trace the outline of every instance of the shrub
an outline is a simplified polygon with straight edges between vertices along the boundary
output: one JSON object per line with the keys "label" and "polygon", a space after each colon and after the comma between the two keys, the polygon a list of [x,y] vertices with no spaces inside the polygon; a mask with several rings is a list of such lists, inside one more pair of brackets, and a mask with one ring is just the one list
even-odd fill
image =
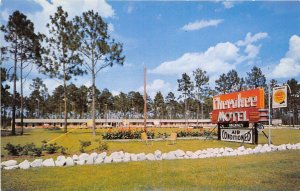
{"label": "shrub", "polygon": [[67,155],[67,151],[68,149],[62,146],[61,147],[61,154],[65,155],[66,153]]}
{"label": "shrub", "polygon": [[34,155],[34,150],[36,147],[34,143],[31,143],[24,145],[22,149],[21,155],[32,155],[30,156]]}
{"label": "shrub", "polygon": [[33,152],[32,156],[37,156],[37,157],[41,156],[42,152],[42,148],[34,148],[32,152]]}
{"label": "shrub", "polygon": [[105,141],[104,143],[101,139],[97,139],[94,141],[98,142],[99,145],[97,149],[100,151],[107,151],[108,149],[108,145]]}
{"label": "shrub", "polygon": [[[140,139],[141,137],[141,133],[145,132],[141,129],[139,129],[131,130],[130,128],[126,129],[122,128],[120,128],[116,130],[109,129],[106,133],[102,134],[103,139],[111,140],[116,139]],[[155,137],[154,136],[154,132],[152,131],[147,131],[147,136]]]}
{"label": "shrub", "polygon": [[61,150],[61,146],[59,146],[55,143],[53,144],[48,144],[50,145],[45,144],[43,147],[43,150],[47,152],[45,153],[51,154],[56,153],[60,148]]}
{"label": "shrub", "polygon": [[6,150],[7,150],[9,155],[16,156],[20,155],[23,149],[23,148],[20,144],[16,145],[10,144],[12,143],[7,143],[5,147],[3,148]]}
{"label": "shrub", "polygon": [[91,141],[83,141],[79,140],[80,144],[80,152],[84,153],[84,149],[89,146],[91,145]]}
{"label": "shrub", "polygon": [[9,143],[3,148],[8,151],[8,155],[17,156],[25,155],[36,156],[41,156],[43,151],[46,151],[46,153],[51,154],[55,153],[56,152],[60,149],[65,151],[66,150],[64,147],[60,146],[59,147],[56,143],[48,145],[44,144],[42,147],[38,147],[33,143],[26,144],[23,146],[19,145],[21,144],[15,145]]}

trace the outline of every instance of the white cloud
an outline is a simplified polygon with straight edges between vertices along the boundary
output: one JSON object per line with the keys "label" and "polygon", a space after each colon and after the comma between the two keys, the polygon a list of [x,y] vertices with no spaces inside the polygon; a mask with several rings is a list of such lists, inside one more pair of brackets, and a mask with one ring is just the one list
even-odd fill
{"label": "white cloud", "polygon": [[129,14],[132,13],[134,9],[133,4],[132,6],[131,4],[127,6],[127,10],[125,11]]}
{"label": "white cloud", "polygon": [[190,23],[187,24],[182,27],[181,29],[187,31],[192,31],[197,30],[208,27],[212,26],[216,26],[220,24],[220,23],[224,21],[221,19],[214,19],[210,20],[205,20],[197,21]]}
{"label": "white cloud", "polygon": [[110,32],[114,32],[114,25],[112,23],[108,23],[108,31]]}
{"label": "white cloud", "polygon": [[219,43],[209,48],[203,52],[189,52],[184,54],[178,58],[174,60],[168,61],[162,63],[157,67],[149,71],[151,73],[169,75],[171,74],[176,75],[180,75],[185,72],[190,73],[196,69],[200,68],[207,71],[210,76],[218,75],[220,74],[236,68],[237,65],[243,62],[248,61],[252,61],[256,58],[260,51],[260,46],[256,46],[250,43],[256,42],[262,38],[267,35],[257,35],[251,36],[251,33],[248,33],[245,39],[246,39],[247,43],[243,43],[247,46],[238,46],[236,43],[226,42]]}
{"label": "white cloud", "polygon": [[210,47],[207,51],[203,52],[186,53],[176,60],[164,62],[154,69],[149,71],[151,73],[162,74],[177,74],[179,75],[185,72],[189,73],[197,68],[201,68],[206,71],[210,74],[214,73],[225,72],[225,70],[229,70],[235,68],[235,62],[239,56],[238,54],[239,48],[229,42],[224,43],[220,43],[213,47]]}
{"label": "white cloud", "polygon": [[41,6],[42,10],[34,13],[32,14],[28,14],[28,17],[34,22],[36,29],[40,32],[46,33],[47,32],[46,23],[49,23],[49,17],[54,14],[58,6],[62,6],[64,10],[68,12],[69,16],[69,18],[73,18],[76,15],[78,15],[85,11],[92,10],[98,12],[101,16],[105,18],[112,17],[116,14],[115,13],[111,6],[104,0],[71,0],[73,1],[65,0],[52,0],[50,4],[48,1],[42,0],[35,0],[35,2]]}
{"label": "white cloud", "polygon": [[112,90],[111,92],[113,96],[116,96],[120,94],[120,92],[115,90]]}
{"label": "white cloud", "polygon": [[[171,85],[170,83],[163,81],[165,80],[157,79],[156,79],[151,82],[151,83],[146,86],[147,94],[152,98],[154,98],[157,92],[159,91],[164,95],[165,95],[172,90]],[[137,90],[143,94],[144,90],[144,87],[142,86]]]}
{"label": "white cloud", "polygon": [[272,76],[275,78],[286,78],[295,77],[300,75],[300,37],[296,35],[294,35],[290,38],[289,43],[289,49],[285,57],[281,59],[278,65],[276,65],[272,73]]}
{"label": "white cloud", "polygon": [[259,32],[252,36],[251,33],[247,33],[247,34],[244,40],[239,40],[236,44],[239,46],[246,46],[250,44],[252,44],[258,41],[268,37],[268,33],[263,32]]}
{"label": "white cloud", "polygon": [[129,68],[133,66],[133,64],[126,62],[123,64],[123,67]]}
{"label": "white cloud", "polygon": [[223,4],[225,9],[229,9],[233,7],[234,7],[234,3],[236,2],[230,1],[225,1],[221,4]]}
{"label": "white cloud", "polygon": [[257,46],[251,44],[248,44],[245,49],[245,53],[247,54],[247,58],[255,58],[258,54],[260,51],[261,46],[259,46],[261,45]]}
{"label": "white cloud", "polygon": [[1,19],[4,21],[8,21],[9,16],[9,12],[8,9],[5,9],[1,11]]}

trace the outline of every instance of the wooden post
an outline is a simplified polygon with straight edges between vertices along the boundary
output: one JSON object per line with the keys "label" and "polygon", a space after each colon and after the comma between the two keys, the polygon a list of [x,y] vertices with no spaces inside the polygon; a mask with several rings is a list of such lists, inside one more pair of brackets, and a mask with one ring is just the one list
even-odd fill
{"label": "wooden post", "polygon": [[144,131],[147,132],[147,126],[146,128],[147,122],[147,100],[146,85],[146,66],[144,66]]}

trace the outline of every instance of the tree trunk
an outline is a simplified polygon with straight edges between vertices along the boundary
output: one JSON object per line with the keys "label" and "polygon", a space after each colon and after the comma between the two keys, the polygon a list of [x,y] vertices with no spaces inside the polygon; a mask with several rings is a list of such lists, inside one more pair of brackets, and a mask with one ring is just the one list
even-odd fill
{"label": "tree trunk", "polygon": [[12,130],[11,134],[14,135],[16,135],[16,129],[15,131],[16,122],[15,124],[16,114],[16,83],[17,67],[17,50],[15,47],[14,60],[14,66],[13,83],[13,97],[12,114]]}
{"label": "tree trunk", "polygon": [[199,100],[197,103],[197,127],[199,127],[198,123],[200,122],[198,122],[199,114]]}
{"label": "tree trunk", "polygon": [[21,85],[20,83],[21,93],[21,135],[23,135],[23,64],[21,61],[20,73]]}
{"label": "tree trunk", "polygon": [[187,103],[186,94],[185,96],[185,100],[184,98],[185,104],[184,114],[185,118],[185,125],[187,128]]}
{"label": "tree trunk", "polygon": [[93,66],[92,77],[92,124],[93,136],[97,135],[96,134],[95,129],[96,129],[95,125],[96,127],[95,122],[95,79],[94,68]]}
{"label": "tree trunk", "polygon": [[66,76],[66,68],[65,63],[63,63],[64,77],[64,132],[67,133],[67,94],[66,79],[67,81]]}

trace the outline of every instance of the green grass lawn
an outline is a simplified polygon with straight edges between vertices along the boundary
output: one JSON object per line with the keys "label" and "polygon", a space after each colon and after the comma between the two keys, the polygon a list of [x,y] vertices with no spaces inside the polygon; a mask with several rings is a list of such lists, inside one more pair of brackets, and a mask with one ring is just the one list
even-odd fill
{"label": "green grass lawn", "polygon": [[24,170],[2,171],[2,190],[27,190],[31,191],[36,190],[126,190],[299,190],[300,186],[300,162],[299,158],[300,154],[299,150],[288,151],[254,155],[234,157],[186,160],[160,161],[151,161],[107,164],[66,167],[57,167],[43,168]]}
{"label": "green grass lawn", "polygon": [[[299,190],[300,186],[300,162],[299,158],[300,154],[299,150],[233,157],[187,160],[159,161],[150,161],[79,166],[69,167],[62,167],[40,168],[25,170],[2,171],[1,175],[2,190]],[[145,142],[136,141],[123,142],[107,141],[109,148],[108,152],[121,151],[135,153],[143,152],[148,153],[153,152],[158,149],[164,152],[178,149],[194,151],[201,149],[227,147],[237,148],[242,144],[238,143],[223,142],[215,140],[177,140],[177,144],[169,145],[164,141],[156,141],[151,145],[145,145]],[[62,131],[39,129],[33,130],[26,130],[26,135],[22,136],[16,136],[2,137],[1,142],[2,160],[7,160],[13,158],[19,161],[26,159],[33,160],[31,157],[10,157],[3,149],[6,143],[19,144],[23,145],[32,142],[41,146],[41,141],[45,140],[49,141],[61,135]],[[97,137],[92,137],[90,129],[80,129],[58,139],[55,142],[69,149],[68,152],[70,156],[75,153],[80,154],[79,149],[79,140],[88,140],[92,141],[92,145],[87,148],[87,152],[93,152],[97,146],[95,140],[101,137],[101,133],[105,130],[97,129]],[[272,129],[272,138],[273,144],[277,145],[285,143],[296,143],[300,142],[300,131],[292,129]],[[259,143],[263,144],[267,143],[267,139],[260,133],[259,138]],[[46,158],[55,157],[59,154],[42,156],[41,158]],[[253,147],[255,145],[245,144],[246,147]],[[165,131],[174,131],[167,128]]]}
{"label": "green grass lawn", "polygon": [[[80,144],[79,140],[91,141],[91,145],[84,150],[87,152],[97,151],[98,144],[95,140],[102,138],[101,133],[107,130],[101,129],[97,129],[97,135],[93,137],[90,129],[77,129],[64,136],[61,130],[33,129],[27,129],[24,136],[10,136],[1,138],[1,152],[4,156],[1,160],[7,160],[15,157],[8,156],[7,151],[2,148],[9,142],[15,145],[19,144],[23,145],[32,142],[39,146],[41,145],[43,140],[49,141],[61,136],[60,138],[52,142],[52,143],[56,142],[57,144],[68,148],[68,155],[79,154]],[[200,149],[228,147],[235,148],[239,147],[242,144],[238,143],[225,142],[214,140],[177,140],[177,144],[173,145],[166,144],[166,141],[154,141],[152,145],[147,145],[139,140],[133,140],[131,141],[120,142],[112,141],[107,141],[109,148],[108,152],[119,151],[134,153],[139,153],[143,152],[148,153],[153,152],[156,150],[161,150],[162,152],[166,152],[178,149],[181,149],[185,151],[195,151]],[[272,141],[274,145],[277,145],[285,143],[296,143],[300,142],[300,131],[293,129],[272,129],[271,134]],[[259,144],[265,144],[268,142],[261,132],[259,135]],[[176,129],[166,128],[156,129],[156,132],[169,132],[176,131]],[[31,159],[33,157],[25,156],[15,158],[19,161],[26,158]],[[246,147],[254,147],[254,145],[249,144],[245,144]],[[42,156],[42,158],[48,158],[53,156]],[[53,155],[56,156],[60,154],[58,153]],[[265,133],[269,133],[266,129]]]}

